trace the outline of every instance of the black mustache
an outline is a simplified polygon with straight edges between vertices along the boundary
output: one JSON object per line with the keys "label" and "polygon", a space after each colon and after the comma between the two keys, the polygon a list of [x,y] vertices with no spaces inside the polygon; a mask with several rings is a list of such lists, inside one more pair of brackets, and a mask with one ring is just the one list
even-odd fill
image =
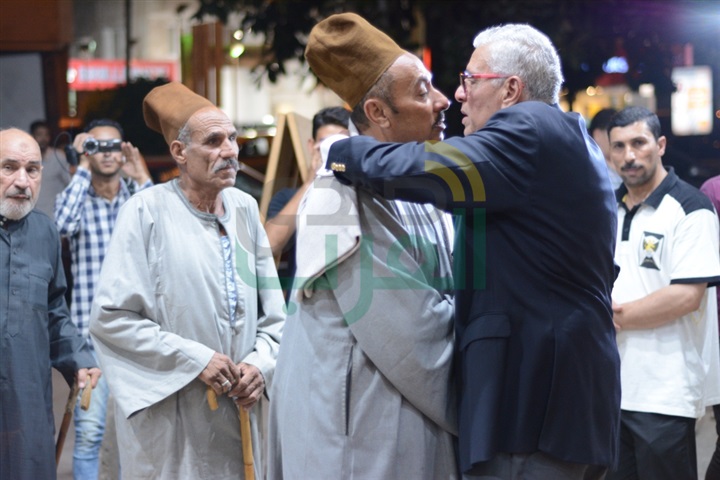
{"label": "black mustache", "polygon": [[634,163],[629,165],[625,165],[620,169],[623,171],[630,170],[628,169],[640,168],[641,166],[637,164]]}

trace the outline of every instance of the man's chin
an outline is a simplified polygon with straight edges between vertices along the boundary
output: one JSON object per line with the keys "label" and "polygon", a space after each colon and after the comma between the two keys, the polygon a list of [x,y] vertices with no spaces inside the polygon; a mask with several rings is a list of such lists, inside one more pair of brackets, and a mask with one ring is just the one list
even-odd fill
{"label": "man's chin", "polygon": [[221,182],[224,188],[235,186],[236,180],[236,171],[227,169],[220,172],[226,173],[220,177]]}
{"label": "man's chin", "polygon": [[107,167],[100,168],[92,171],[92,174],[101,177],[105,178],[110,179],[116,176],[120,172],[121,168],[120,166],[105,166]]}
{"label": "man's chin", "polygon": [[0,215],[1,215],[11,220],[20,220],[29,214],[34,207],[34,203],[28,200],[20,202],[5,199],[0,207]]}

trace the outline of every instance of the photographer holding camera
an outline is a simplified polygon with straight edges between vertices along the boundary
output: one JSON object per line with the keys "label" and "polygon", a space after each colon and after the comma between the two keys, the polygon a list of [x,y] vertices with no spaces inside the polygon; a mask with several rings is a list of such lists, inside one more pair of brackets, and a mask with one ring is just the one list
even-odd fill
{"label": "photographer holding camera", "polygon": [[[73,157],[77,157],[78,168],[70,183],[57,198],[55,208],[55,222],[61,235],[69,239],[72,257],[71,268],[73,280],[71,309],[72,319],[94,353],[93,345],[89,337],[88,324],[94,291],[119,209],[130,198],[131,194],[153,185],[145,162],[137,148],[129,142],[122,141],[123,131],[121,126],[112,120],[102,119],[90,122],[83,133],[77,135],[73,143],[73,151],[68,152],[68,162],[75,163]],[[76,407],[74,416],[76,435],[73,463],[74,479],[98,479],[99,453],[104,433],[108,390],[106,380],[102,378],[93,394],[89,410],[84,411]],[[123,174],[128,177],[129,181],[123,180]]]}

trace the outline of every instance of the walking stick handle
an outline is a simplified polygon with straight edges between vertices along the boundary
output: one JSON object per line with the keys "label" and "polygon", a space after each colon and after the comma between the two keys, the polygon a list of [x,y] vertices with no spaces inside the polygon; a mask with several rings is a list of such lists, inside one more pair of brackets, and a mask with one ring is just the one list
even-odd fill
{"label": "walking stick handle", "polygon": [[213,411],[217,410],[218,406],[217,396],[215,392],[212,388],[212,387],[208,385],[207,387],[206,396],[210,410]]}
{"label": "walking stick handle", "polygon": [[86,384],[83,390],[81,398],[80,407],[83,411],[87,411],[90,405],[92,392],[92,385],[91,378],[89,375],[87,381],[86,379]]}

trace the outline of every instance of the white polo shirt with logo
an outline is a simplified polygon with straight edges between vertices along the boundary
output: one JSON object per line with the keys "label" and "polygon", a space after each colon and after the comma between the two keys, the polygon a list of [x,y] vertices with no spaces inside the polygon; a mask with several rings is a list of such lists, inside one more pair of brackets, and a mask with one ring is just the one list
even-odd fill
{"label": "white polo shirt with logo", "polygon": [[714,285],[720,284],[720,238],[718,218],[709,199],[698,190],[682,180],[670,169],[665,179],[647,199],[629,212],[622,201],[628,191],[624,185],[617,190],[619,224],[615,258],[620,270],[612,295],[614,302],[621,304],[636,300],[671,284],[709,283],[698,310],[656,328],[640,330],[622,330],[616,335],[621,360],[622,410],[655,413],[699,419],[708,405],[720,404],[720,354],[718,344],[718,321],[717,302]]}

